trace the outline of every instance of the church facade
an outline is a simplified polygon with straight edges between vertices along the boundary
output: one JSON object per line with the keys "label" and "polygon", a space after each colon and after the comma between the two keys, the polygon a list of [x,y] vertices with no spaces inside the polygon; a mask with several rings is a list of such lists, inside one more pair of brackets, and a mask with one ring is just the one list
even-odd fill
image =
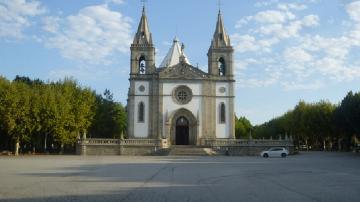
{"label": "church facade", "polygon": [[191,65],[184,52],[184,47],[176,37],[169,51],[159,66],[155,65],[155,50],[144,7],[143,9],[141,19],[131,47],[130,74],[129,80],[130,84],[127,103],[128,121],[128,138],[135,139],[166,139],[170,145],[204,145],[204,140],[215,139],[235,139],[234,88],[235,82],[234,78],[233,55],[233,49],[230,43],[230,39],[225,30],[222,15],[219,10],[214,34],[207,54],[208,58],[208,71],[205,72]]}

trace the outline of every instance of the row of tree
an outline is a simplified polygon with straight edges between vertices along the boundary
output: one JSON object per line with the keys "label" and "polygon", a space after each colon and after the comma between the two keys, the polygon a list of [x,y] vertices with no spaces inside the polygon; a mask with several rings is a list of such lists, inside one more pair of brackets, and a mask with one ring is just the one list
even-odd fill
{"label": "row of tree", "polygon": [[353,145],[357,143],[360,136],[360,92],[357,93],[349,92],[338,106],[326,101],[322,101],[315,103],[306,103],[302,100],[296,105],[294,109],[289,111],[283,115],[253,128],[253,135],[258,138],[278,138],[281,134],[283,139],[285,134],[292,135],[295,140],[296,145],[308,148],[326,150],[350,150]]}
{"label": "row of tree", "polygon": [[119,103],[114,102],[110,91],[106,90],[104,96],[98,95],[92,90],[88,88],[82,87],[73,79],[66,79],[55,82],[44,82],[38,79],[32,80],[26,77],[21,77],[17,76],[12,82],[0,76],[0,149],[5,149],[10,150],[15,147],[15,153],[18,154],[19,150],[24,151],[63,151],[65,146],[73,150],[77,138],[81,137],[85,134],[96,137],[112,137],[119,136],[124,131],[126,126],[126,116],[124,107]]}
{"label": "row of tree", "polygon": [[[85,136],[96,138],[119,138],[126,132],[126,112],[123,106],[113,100],[113,96],[109,90],[105,90],[104,95],[97,95],[92,89],[81,87],[74,79],[66,79],[55,82],[45,82],[38,79],[32,80],[26,77],[17,76],[12,82],[0,76],[0,149],[10,150],[15,147],[16,154],[20,149],[24,151],[41,151],[45,152],[62,151],[66,146],[73,149],[77,138]],[[236,138],[247,138],[251,132],[254,138],[279,138],[279,136],[292,135],[297,145],[311,146],[316,149],[339,149],[348,150],[360,134],[360,92],[356,93],[349,92],[338,106],[326,101],[321,101],[317,103],[307,103],[300,101],[294,108],[283,115],[258,126],[252,126],[249,120],[244,117],[236,118],[235,128]]]}

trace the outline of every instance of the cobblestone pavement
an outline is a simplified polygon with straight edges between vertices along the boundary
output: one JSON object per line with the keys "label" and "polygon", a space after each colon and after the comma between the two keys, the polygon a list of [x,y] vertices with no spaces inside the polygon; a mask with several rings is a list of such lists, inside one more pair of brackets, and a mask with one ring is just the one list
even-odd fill
{"label": "cobblestone pavement", "polygon": [[239,157],[134,157],[112,156],[40,156],[0,157],[0,201],[294,201],[360,201],[360,155],[349,153],[336,153],[310,152],[284,158]]}

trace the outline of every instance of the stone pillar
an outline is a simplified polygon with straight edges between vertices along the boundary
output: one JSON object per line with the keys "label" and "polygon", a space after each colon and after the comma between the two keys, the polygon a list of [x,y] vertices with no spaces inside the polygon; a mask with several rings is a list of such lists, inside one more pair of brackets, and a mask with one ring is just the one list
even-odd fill
{"label": "stone pillar", "polygon": [[19,154],[19,146],[20,148],[19,138],[16,139],[15,148],[15,153],[14,151],[15,156],[18,156]]}
{"label": "stone pillar", "polygon": [[230,124],[230,131],[229,138],[233,139],[237,138],[235,136],[235,115],[234,98],[235,98],[234,91],[234,82],[229,82],[229,106]]}
{"label": "stone pillar", "polygon": [[82,139],[80,140],[80,144],[81,148],[80,153],[81,155],[85,155],[87,154],[86,147],[87,140],[86,137],[86,133],[84,133]]}

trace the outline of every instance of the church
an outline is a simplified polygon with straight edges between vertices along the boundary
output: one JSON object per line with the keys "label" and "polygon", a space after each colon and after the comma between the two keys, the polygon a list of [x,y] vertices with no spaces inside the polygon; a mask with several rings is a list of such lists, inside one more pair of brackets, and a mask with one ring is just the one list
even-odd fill
{"label": "church", "polygon": [[215,29],[207,55],[208,59],[208,71],[206,72],[190,64],[184,51],[184,47],[176,37],[166,56],[158,67],[155,63],[155,47],[153,43],[147,16],[143,7],[141,19],[131,47],[130,72],[129,80],[130,84],[127,103],[128,121],[127,135],[129,139],[166,139],[169,145],[195,145],[200,146],[205,144],[205,140],[235,139],[234,88],[235,83],[233,61],[233,49],[228,35],[225,30],[222,14],[218,13]]}

